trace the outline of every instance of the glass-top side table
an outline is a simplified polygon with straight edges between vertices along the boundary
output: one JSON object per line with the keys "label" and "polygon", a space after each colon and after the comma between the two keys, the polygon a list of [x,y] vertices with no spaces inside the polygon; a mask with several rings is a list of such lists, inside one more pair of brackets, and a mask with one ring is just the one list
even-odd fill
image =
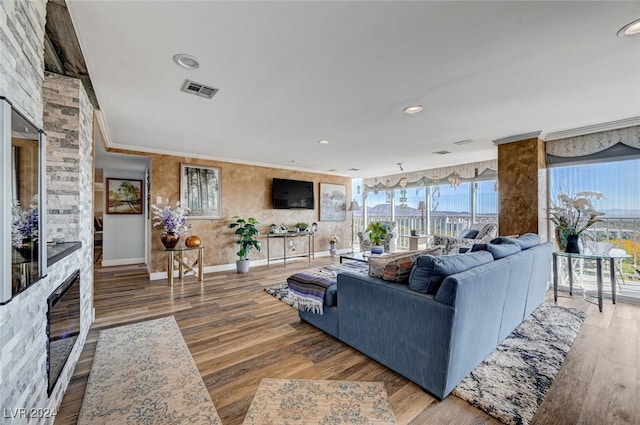
{"label": "glass-top side table", "polygon": [[570,295],[573,295],[573,285],[574,281],[573,270],[573,260],[591,260],[596,262],[597,295],[599,311],[602,312],[603,306],[603,261],[608,260],[610,271],[610,280],[612,295],[612,303],[616,304],[616,288],[615,265],[616,257],[612,257],[607,255],[596,255],[560,252],[552,252],[553,258],[553,272],[554,300],[557,304],[558,292],[559,270],[559,263],[562,259],[566,259],[568,268],[569,290]]}
{"label": "glass-top side table", "polygon": [[[186,273],[190,272],[202,282],[204,280],[203,271],[203,260],[204,246],[201,246],[192,248],[188,247],[164,248],[160,250],[168,253],[167,274],[168,285],[173,286],[174,277],[173,276],[173,272],[177,267],[179,279],[183,279],[185,274]],[[184,252],[198,250],[198,254],[197,258],[193,264],[186,262],[184,258]]]}

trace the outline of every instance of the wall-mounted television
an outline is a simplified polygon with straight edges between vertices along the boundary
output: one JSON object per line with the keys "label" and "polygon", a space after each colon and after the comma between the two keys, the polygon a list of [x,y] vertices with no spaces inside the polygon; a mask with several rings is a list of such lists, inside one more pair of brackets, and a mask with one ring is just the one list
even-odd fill
{"label": "wall-mounted television", "polygon": [[314,182],[273,178],[273,209],[314,209]]}

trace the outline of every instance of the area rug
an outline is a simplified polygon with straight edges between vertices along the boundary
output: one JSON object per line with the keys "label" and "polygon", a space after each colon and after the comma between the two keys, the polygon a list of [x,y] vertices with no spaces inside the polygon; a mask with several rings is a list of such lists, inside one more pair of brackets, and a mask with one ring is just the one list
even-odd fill
{"label": "area rug", "polygon": [[366,425],[390,425],[397,423],[383,382],[328,381],[317,380],[271,379],[262,379],[242,425]]}
{"label": "area rug", "polygon": [[220,420],[204,383],[174,318],[174,316],[162,318],[114,328],[101,331],[99,337],[77,425],[116,424],[197,424],[220,425]]}
{"label": "area rug", "polygon": [[497,349],[461,382],[452,393],[506,424],[521,425],[529,424],[563,363],[565,358],[583,323],[586,315],[583,311],[543,303],[499,345]]}
{"label": "area rug", "polygon": [[287,282],[275,286],[264,288],[264,291],[273,296],[279,300],[297,309],[297,303],[290,295]]}

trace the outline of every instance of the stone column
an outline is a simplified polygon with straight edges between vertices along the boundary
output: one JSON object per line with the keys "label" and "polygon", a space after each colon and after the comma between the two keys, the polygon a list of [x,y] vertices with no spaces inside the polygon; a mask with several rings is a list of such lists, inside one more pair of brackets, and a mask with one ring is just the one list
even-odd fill
{"label": "stone column", "polygon": [[544,142],[538,138],[539,132],[498,139],[493,142],[498,146],[498,179],[499,201],[499,235],[520,235],[527,232],[538,233],[543,240],[547,240],[546,210],[547,206],[547,174]]}

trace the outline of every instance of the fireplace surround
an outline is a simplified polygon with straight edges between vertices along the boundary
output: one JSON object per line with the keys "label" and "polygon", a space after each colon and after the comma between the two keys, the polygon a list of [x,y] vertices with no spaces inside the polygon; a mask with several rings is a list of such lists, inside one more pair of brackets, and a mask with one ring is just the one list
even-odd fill
{"label": "fireplace surround", "polygon": [[48,395],[50,396],[66,363],[80,333],[80,272],[78,269],[60,285],[47,299],[48,308],[47,315],[47,359]]}

